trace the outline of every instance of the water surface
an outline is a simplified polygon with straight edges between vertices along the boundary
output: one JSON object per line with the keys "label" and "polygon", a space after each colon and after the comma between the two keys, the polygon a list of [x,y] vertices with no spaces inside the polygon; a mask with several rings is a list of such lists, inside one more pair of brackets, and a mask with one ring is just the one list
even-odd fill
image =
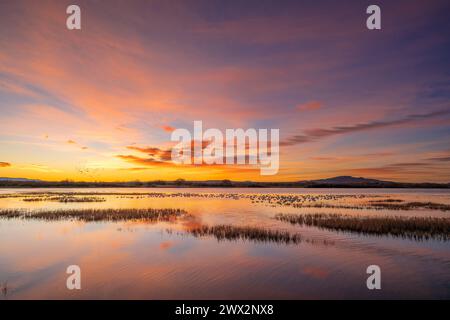
{"label": "water surface", "polygon": [[[366,235],[293,225],[273,218],[278,213],[337,213],[366,216],[380,215],[449,217],[450,211],[422,209],[402,210],[383,210],[344,208],[384,199],[395,199],[407,202],[427,202],[450,204],[449,190],[387,189],[228,189],[211,188],[187,189],[149,188],[59,189],[0,189],[0,208],[40,210],[95,208],[179,208],[187,211],[189,216],[171,221],[111,221],[89,222],[69,220],[0,219],[0,282],[3,299],[258,299],[303,299],[450,298],[450,242],[435,239],[419,240],[398,237]],[[288,244],[270,241],[235,240],[219,239],[212,235],[194,236],[190,231],[202,225],[226,225],[257,228],[301,235],[303,242]],[[25,201],[23,196],[32,197],[31,193],[74,193],[74,197],[81,197],[80,193],[102,198],[102,202]],[[368,290],[366,286],[366,267],[374,264],[380,266],[382,273],[382,290]],[[82,289],[70,291],[66,287],[66,268],[70,265],[79,265],[82,271]],[[264,195],[272,199],[275,195],[307,197],[302,207],[267,200]],[[306,206],[318,203],[328,205],[320,208]]]}

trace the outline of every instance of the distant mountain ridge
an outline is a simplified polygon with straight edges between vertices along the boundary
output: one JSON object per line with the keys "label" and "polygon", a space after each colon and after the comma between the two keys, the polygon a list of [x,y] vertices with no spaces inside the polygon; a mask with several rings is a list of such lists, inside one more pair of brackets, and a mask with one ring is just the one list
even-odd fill
{"label": "distant mountain ridge", "polygon": [[32,182],[42,182],[42,180],[35,179],[19,178],[0,177],[0,181],[9,181]]}
{"label": "distant mountain ridge", "polygon": [[407,183],[387,181],[360,177],[346,176],[338,176],[330,178],[290,182],[266,182],[244,181],[218,180],[192,181],[181,179],[173,181],[158,180],[152,181],[105,182],[78,182],[66,180],[62,181],[47,181],[23,178],[0,178],[0,187],[15,187],[19,188],[24,187],[38,188],[45,187],[77,187],[81,188],[110,187],[172,187],[183,188],[210,187],[233,188],[268,188],[272,187],[287,188],[441,188],[446,189],[450,188],[450,183]]}
{"label": "distant mountain ridge", "polygon": [[337,176],[337,177],[322,179],[315,180],[311,180],[308,182],[322,184],[320,183],[329,184],[358,184],[356,185],[363,184],[371,185],[392,184],[396,182],[394,182],[381,180],[365,178],[361,177],[345,176]]}

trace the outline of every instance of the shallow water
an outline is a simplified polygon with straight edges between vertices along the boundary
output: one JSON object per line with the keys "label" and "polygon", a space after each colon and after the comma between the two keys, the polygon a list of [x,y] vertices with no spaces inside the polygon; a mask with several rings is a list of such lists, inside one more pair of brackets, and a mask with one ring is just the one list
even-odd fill
{"label": "shallow water", "polygon": [[[450,204],[450,190],[374,189],[224,189],[208,188],[190,189],[128,188],[110,189],[1,189],[0,208],[24,208],[36,210],[91,208],[177,208],[186,210],[190,217],[168,222],[123,221],[88,222],[64,220],[52,221],[16,219],[0,219],[0,293],[4,299],[116,298],[163,299],[288,299],[415,298],[450,298],[450,242],[437,240],[417,240],[387,236],[373,236],[294,225],[273,219],[277,213],[341,213],[366,216],[378,215],[450,217],[450,211],[422,209],[404,210],[378,210],[368,209],[295,207],[285,203],[259,201],[261,195],[289,195],[310,196],[304,204],[319,203],[337,206],[356,206],[369,201],[390,198],[409,202],[418,201]],[[244,240],[218,240],[213,236],[196,237],[188,230],[203,225],[215,226],[220,224],[255,227],[301,234],[303,241],[293,244]],[[35,193],[88,193],[105,199],[105,202],[84,202],[62,203],[55,201],[26,202],[20,197],[7,195]],[[71,290],[66,289],[66,268],[70,265],[79,265],[82,273],[82,290]],[[366,267],[377,264],[381,269],[382,290],[368,290],[366,286]]]}

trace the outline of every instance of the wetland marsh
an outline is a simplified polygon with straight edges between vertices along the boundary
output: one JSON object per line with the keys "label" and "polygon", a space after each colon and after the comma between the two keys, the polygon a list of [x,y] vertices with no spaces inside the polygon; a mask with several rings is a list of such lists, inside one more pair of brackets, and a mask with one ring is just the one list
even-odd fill
{"label": "wetland marsh", "polygon": [[[90,298],[187,299],[296,299],[328,298],[337,299],[362,298],[450,298],[450,192],[446,190],[392,189],[247,189],[201,188],[196,189],[142,188],[55,189],[1,189],[0,194],[0,285],[3,299],[67,298],[72,299]],[[82,271],[83,290],[68,291],[65,286],[66,266],[79,265]],[[382,271],[382,290],[373,291],[366,289],[366,267],[378,264]]]}

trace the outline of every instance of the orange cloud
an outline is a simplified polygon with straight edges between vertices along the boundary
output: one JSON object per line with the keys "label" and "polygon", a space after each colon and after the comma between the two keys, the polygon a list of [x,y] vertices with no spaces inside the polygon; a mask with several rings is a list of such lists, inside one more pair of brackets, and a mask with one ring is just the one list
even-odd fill
{"label": "orange cloud", "polygon": [[136,171],[145,170],[145,167],[149,168],[156,167],[162,167],[175,169],[179,169],[183,171],[188,169],[201,170],[205,172],[205,173],[210,172],[225,173],[225,172],[238,174],[239,173],[246,173],[255,174],[255,177],[258,177],[260,169],[256,166],[242,165],[211,164],[209,165],[181,164],[176,164],[171,161],[171,158],[167,159],[161,159],[150,156],[150,158],[144,158],[132,155],[117,155],[116,157],[130,163],[135,164],[141,166],[141,167],[126,168],[122,170]]}
{"label": "orange cloud", "polygon": [[169,132],[169,133],[174,131],[175,129],[174,127],[167,125],[163,125],[162,128],[164,131]]}
{"label": "orange cloud", "polygon": [[167,149],[165,150],[155,147],[142,147],[128,146],[127,149],[138,151],[142,153],[145,153],[152,157],[162,161],[167,161],[171,160],[171,149]]}
{"label": "orange cloud", "polygon": [[152,166],[174,166],[174,164],[169,162],[153,159],[155,158],[143,158],[131,155],[117,155],[116,157],[123,160],[133,163],[141,165]]}
{"label": "orange cloud", "polygon": [[119,170],[126,171],[140,171],[147,170],[150,168],[148,167],[134,167],[130,168],[122,168]]}
{"label": "orange cloud", "polygon": [[6,162],[0,162],[0,167],[9,167],[12,165],[10,163]]}

